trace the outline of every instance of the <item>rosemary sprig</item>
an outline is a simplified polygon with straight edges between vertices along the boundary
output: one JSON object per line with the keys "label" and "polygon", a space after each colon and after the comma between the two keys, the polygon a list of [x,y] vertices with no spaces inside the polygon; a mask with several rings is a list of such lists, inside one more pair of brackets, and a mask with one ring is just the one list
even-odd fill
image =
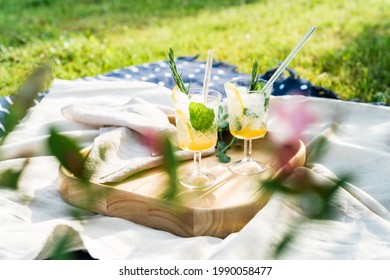
{"label": "rosemary sprig", "polygon": [[257,91],[260,83],[258,77],[258,61],[255,59],[252,66],[252,74],[250,88],[249,90],[252,91]]}
{"label": "rosemary sprig", "polygon": [[189,87],[186,88],[182,78],[181,74],[178,73],[175,61],[174,52],[172,47],[170,47],[167,56],[169,66],[172,73],[172,76],[174,80],[179,88],[183,93],[189,94]]}

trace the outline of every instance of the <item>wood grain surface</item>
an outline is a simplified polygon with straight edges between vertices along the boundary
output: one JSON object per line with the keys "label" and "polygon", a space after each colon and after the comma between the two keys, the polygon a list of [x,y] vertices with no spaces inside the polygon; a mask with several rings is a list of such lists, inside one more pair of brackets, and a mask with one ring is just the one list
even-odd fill
{"label": "wood grain surface", "polygon": [[[171,201],[161,200],[162,195],[167,187],[167,176],[163,169],[159,167],[135,174],[121,183],[113,184],[84,183],[61,166],[59,172],[61,197],[69,204],[104,215],[122,218],[143,225],[160,230],[164,230],[183,237],[200,236],[213,236],[223,238],[243,228],[268,201],[271,194],[262,188],[262,181],[272,178],[286,178],[297,166],[303,166],[306,158],[306,149],[301,140],[289,147],[280,147],[272,143],[267,135],[266,139],[253,140],[253,159],[265,161],[272,167],[261,174],[253,176],[245,176],[233,174],[228,170],[228,164],[221,164],[214,155],[202,159],[202,169],[215,175],[217,179],[214,185],[209,188],[200,190],[191,190],[181,186],[175,199]],[[236,146],[228,151],[228,155],[232,157],[232,162],[240,160],[243,155],[242,147]],[[181,163],[178,170],[179,174],[192,168],[193,161],[186,161]]]}

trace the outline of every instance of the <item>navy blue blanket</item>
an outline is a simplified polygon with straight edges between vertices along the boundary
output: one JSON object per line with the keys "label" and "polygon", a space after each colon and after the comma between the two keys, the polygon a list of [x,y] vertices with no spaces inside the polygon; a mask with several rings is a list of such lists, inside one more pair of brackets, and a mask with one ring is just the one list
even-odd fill
{"label": "navy blue blanket", "polygon": [[[92,77],[85,77],[84,80],[138,80],[155,83],[168,88],[173,88],[175,84],[168,65],[167,61],[161,61],[154,63],[150,63],[118,69],[107,73]],[[274,84],[272,95],[299,94],[309,96],[314,96],[330,98],[337,98],[336,94],[329,90],[313,85],[308,81],[300,78],[295,71],[291,69],[287,69],[286,73],[281,76]],[[176,62],[178,70],[186,84],[191,84],[191,87],[202,87],[205,67],[206,62],[197,60],[198,56],[177,57]],[[236,66],[223,62],[214,61],[211,74],[210,84],[210,88],[217,90],[225,97],[225,93],[223,85],[226,82],[237,77],[246,77],[250,75],[241,73],[236,70]],[[4,97],[0,99],[0,136],[4,130],[2,123],[12,103],[12,97]],[[267,81],[276,69],[275,67],[260,76]],[[41,93],[37,102],[44,96]]]}

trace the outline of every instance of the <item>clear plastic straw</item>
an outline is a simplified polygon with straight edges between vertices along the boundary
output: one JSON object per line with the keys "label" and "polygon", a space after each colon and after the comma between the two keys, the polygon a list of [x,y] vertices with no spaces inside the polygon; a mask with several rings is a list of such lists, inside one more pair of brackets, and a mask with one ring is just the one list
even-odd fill
{"label": "clear plastic straw", "polygon": [[206,63],[204,79],[202,92],[203,94],[204,103],[206,103],[207,99],[209,85],[211,73],[211,71],[213,59],[214,50],[210,49],[209,51],[208,49],[208,54]]}
{"label": "clear plastic straw", "polygon": [[283,72],[287,66],[295,56],[316,29],[316,26],[311,26],[309,29],[299,42],[290,53],[283,62],[278,68],[268,81],[264,87],[263,86],[262,92],[265,92],[269,87],[273,85],[273,84],[279,77]]}

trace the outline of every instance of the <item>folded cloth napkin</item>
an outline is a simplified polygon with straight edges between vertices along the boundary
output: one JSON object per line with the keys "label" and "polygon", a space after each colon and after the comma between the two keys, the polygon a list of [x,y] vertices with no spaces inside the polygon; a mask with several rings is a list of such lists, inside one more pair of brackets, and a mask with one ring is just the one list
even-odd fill
{"label": "folded cloth napkin", "polygon": [[123,126],[136,131],[142,134],[149,132],[151,129],[156,131],[169,133],[176,132],[175,126],[170,123],[168,117],[164,112],[170,113],[173,112],[170,108],[162,105],[153,105],[139,98],[131,98],[127,104],[120,106],[110,107],[86,105],[70,105],[62,108],[61,113],[68,119],[77,122],[98,127],[107,126]]}
{"label": "folded cloth napkin", "polygon": [[[137,98],[133,98],[129,103],[119,107],[90,106],[84,105],[72,105],[62,108],[62,114],[68,119],[85,124],[101,127],[99,134],[95,139],[86,160],[86,168],[91,174],[90,180],[97,183],[119,182],[138,172],[161,165],[163,158],[161,155],[155,155],[151,149],[145,144],[141,135],[149,136],[151,130],[160,133],[170,133],[172,137],[176,137],[176,127],[170,123],[168,117],[162,110],[169,112],[169,108],[161,108]],[[175,152],[178,160],[186,160],[192,158],[192,153],[188,151],[179,150]],[[214,151],[214,147],[201,154],[205,156],[211,155]]]}
{"label": "folded cloth napkin", "polygon": [[[100,129],[99,137],[95,138],[93,146],[86,160],[86,166],[87,170],[92,171],[91,176],[91,181],[99,183],[116,182],[122,181],[131,175],[143,170],[155,167],[161,165],[163,158],[161,155],[154,156],[149,147],[143,143],[142,139],[138,133],[125,127],[104,127]],[[190,159],[193,154],[187,151],[179,150],[175,155],[181,160]]]}

